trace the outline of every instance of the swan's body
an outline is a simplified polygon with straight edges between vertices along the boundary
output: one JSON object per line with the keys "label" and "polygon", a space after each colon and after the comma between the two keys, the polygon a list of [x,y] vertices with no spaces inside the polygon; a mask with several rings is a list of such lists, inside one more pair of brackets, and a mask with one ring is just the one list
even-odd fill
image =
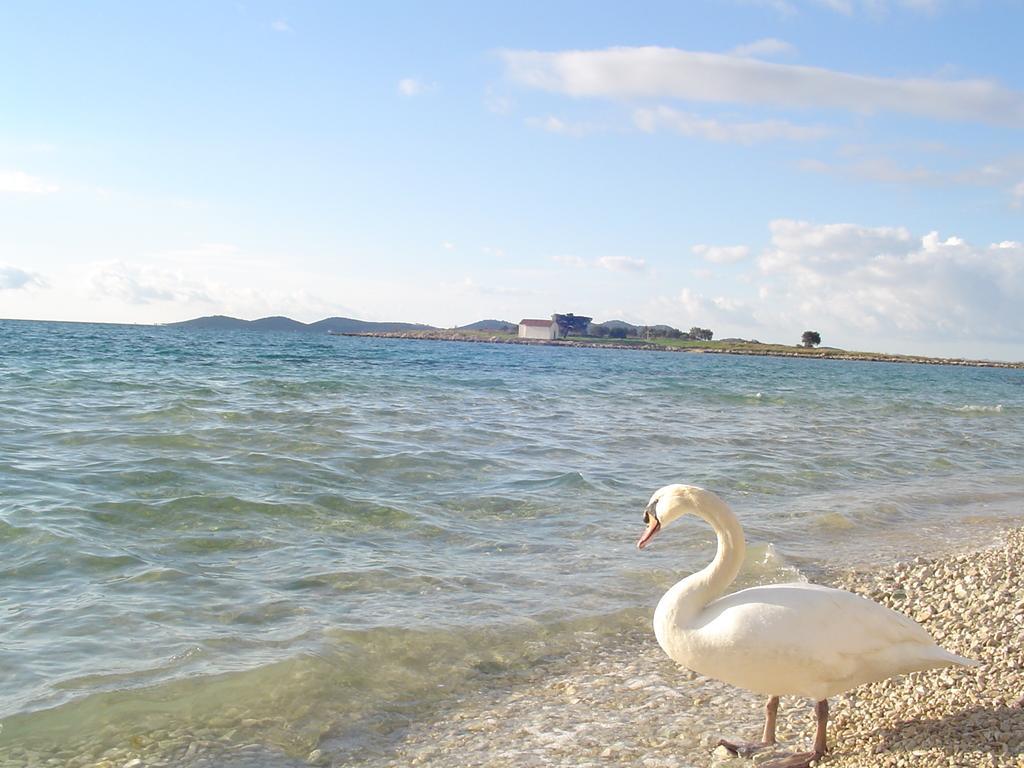
{"label": "swan's body", "polygon": [[754,692],[770,695],[795,695],[821,701],[863,684],[879,681],[895,675],[965,662],[934,644],[930,635],[910,618],[850,592],[810,584],[794,583],[748,588],[713,601],[694,617],[681,621],[676,609],[674,589],[661,600],[655,615],[655,631],[662,649],[675,661],[699,673]]}
{"label": "swan's body", "polygon": [[819,732],[813,751],[783,765],[803,766],[825,751],[824,721],[827,717],[826,699],[858,686],[897,675],[944,666],[977,664],[940,648],[920,625],[902,614],[853,593],[805,583],[778,584],[749,588],[721,597],[742,566],[745,546],[741,525],[727,505],[713,493],[692,486],[672,485],[655,492],[644,516],[649,527],[637,545],[642,547],[666,524],[690,511],[709,522],[718,534],[718,552],[709,566],[675,584],[660,600],[654,615],[654,628],[660,647],[674,660],[693,671],[771,697],[764,744],[774,743],[774,709],[779,695],[797,695],[819,701]]}

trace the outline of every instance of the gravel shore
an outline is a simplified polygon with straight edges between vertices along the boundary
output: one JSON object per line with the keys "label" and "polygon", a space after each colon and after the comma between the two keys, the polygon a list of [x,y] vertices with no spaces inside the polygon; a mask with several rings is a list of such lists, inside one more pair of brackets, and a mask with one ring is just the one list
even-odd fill
{"label": "gravel shore", "polygon": [[[696,676],[666,659],[645,627],[638,627],[612,647],[584,638],[578,651],[533,674],[464,698],[438,721],[411,725],[373,756],[348,758],[365,765],[484,766],[580,766],[639,765],[649,768],[737,768],[752,761],[727,757],[713,748],[720,736],[752,738],[760,732],[763,701],[752,695]],[[840,768],[883,768],[895,766],[984,768],[1024,767],[1024,653],[1024,578],[1018,564],[1024,563],[1024,528],[1007,533],[1000,547],[965,555],[916,560],[877,571],[840,575],[834,583],[892,607],[920,621],[944,647],[982,662],[981,668],[934,670],[863,687],[832,701],[831,752],[820,764]],[[780,713],[779,732],[783,749],[805,749],[814,733],[811,702],[787,700]],[[759,764],[772,755],[761,754],[752,763]]]}

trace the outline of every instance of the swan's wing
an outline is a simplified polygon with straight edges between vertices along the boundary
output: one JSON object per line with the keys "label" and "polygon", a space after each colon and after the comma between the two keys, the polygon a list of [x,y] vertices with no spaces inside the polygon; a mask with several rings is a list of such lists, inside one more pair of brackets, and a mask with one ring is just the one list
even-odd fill
{"label": "swan's wing", "polygon": [[907,616],[854,593],[813,584],[795,583],[753,587],[726,596],[709,604],[702,614],[710,630],[726,630],[735,635],[749,637],[751,641],[763,642],[781,638],[786,642],[817,647],[825,645],[835,649],[863,653],[879,647],[903,643],[923,643],[932,646],[933,640],[925,629]]}
{"label": "swan's wing", "polygon": [[687,630],[691,652],[703,663],[708,661],[714,669],[698,670],[741,686],[768,693],[790,693],[821,698],[897,674],[951,663],[950,654],[937,647],[928,633],[910,618],[861,596],[849,592],[808,584],[781,584],[746,589],[711,602]]}

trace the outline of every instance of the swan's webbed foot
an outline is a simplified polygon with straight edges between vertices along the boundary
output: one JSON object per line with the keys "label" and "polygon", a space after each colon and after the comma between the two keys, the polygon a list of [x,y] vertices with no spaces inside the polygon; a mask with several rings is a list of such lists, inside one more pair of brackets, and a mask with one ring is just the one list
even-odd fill
{"label": "swan's webbed foot", "polygon": [[811,764],[824,756],[827,750],[826,731],[828,716],[828,704],[826,700],[821,700],[816,703],[815,708],[817,725],[813,751],[793,754],[777,760],[773,760],[763,763],[763,768],[810,768]]}
{"label": "swan's webbed foot", "polygon": [[824,753],[816,751],[801,753],[794,754],[777,760],[768,761],[761,764],[761,768],[809,768],[813,762],[823,757]]}
{"label": "swan's webbed foot", "polygon": [[723,747],[735,756],[749,758],[761,751],[775,746],[774,742],[731,742],[724,739],[720,739],[717,745]]}
{"label": "swan's webbed foot", "polygon": [[779,696],[771,696],[765,706],[765,722],[761,742],[731,742],[721,738],[717,745],[723,747],[735,756],[748,758],[768,748],[776,746],[776,723],[779,700]]}

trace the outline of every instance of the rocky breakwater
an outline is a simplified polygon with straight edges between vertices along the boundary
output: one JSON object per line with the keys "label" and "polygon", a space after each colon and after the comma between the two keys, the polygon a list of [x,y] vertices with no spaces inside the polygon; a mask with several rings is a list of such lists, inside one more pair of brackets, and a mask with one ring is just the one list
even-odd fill
{"label": "rocky breakwater", "polygon": [[749,346],[727,347],[674,346],[651,342],[636,340],[626,343],[557,339],[551,340],[522,338],[507,334],[470,333],[456,330],[431,330],[425,331],[364,332],[329,332],[329,335],[436,341],[517,344],[540,346],[554,346],[702,354],[714,354],[840,360],[853,361],[945,365],[975,367],[1024,369],[1024,363],[954,358],[942,358],[907,355],[892,355],[877,353],[853,353],[838,349],[819,349],[785,348],[774,345],[763,349]]}

